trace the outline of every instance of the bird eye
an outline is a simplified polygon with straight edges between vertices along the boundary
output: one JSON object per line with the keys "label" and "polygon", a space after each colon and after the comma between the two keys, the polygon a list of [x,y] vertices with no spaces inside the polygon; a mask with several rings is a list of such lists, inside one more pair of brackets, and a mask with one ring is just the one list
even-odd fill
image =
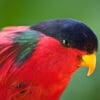
{"label": "bird eye", "polygon": [[63,40],[62,42],[64,46],[69,47],[70,47],[70,42],[69,44],[68,40]]}
{"label": "bird eye", "polygon": [[63,44],[67,43],[66,42],[66,40],[63,40]]}

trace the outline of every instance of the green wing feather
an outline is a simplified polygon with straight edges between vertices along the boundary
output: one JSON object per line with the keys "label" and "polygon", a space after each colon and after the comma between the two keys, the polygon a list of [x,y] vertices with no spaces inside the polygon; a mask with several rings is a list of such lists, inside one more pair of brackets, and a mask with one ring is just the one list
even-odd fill
{"label": "green wing feather", "polygon": [[[1,43],[3,44],[0,44],[1,49],[0,50],[0,65],[4,65],[2,64],[6,63],[7,60],[13,57],[15,61],[18,65],[20,65],[25,62],[27,58],[28,60],[28,56],[29,58],[30,56],[35,49],[35,48],[37,45],[40,38],[41,37],[40,32],[32,30],[29,30],[29,29],[25,31],[21,31],[13,33],[14,35],[11,36],[9,40],[13,41],[12,42],[12,44],[8,44],[8,42],[5,44]],[[8,33],[7,35],[3,37],[7,37],[8,34],[9,37],[9,34]]]}

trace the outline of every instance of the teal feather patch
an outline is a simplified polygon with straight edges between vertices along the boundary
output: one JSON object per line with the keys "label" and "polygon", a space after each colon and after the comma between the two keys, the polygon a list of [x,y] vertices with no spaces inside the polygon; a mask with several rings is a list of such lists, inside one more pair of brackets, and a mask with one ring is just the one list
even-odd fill
{"label": "teal feather patch", "polygon": [[19,49],[20,47],[20,51],[18,51],[18,53],[16,57],[17,64],[19,65],[23,63],[24,63],[25,60],[29,57],[30,57],[30,56],[34,50],[37,45],[38,42],[40,38],[40,33],[38,31],[30,30],[26,30],[28,31],[20,32],[19,32],[13,40],[16,45],[18,45]]}

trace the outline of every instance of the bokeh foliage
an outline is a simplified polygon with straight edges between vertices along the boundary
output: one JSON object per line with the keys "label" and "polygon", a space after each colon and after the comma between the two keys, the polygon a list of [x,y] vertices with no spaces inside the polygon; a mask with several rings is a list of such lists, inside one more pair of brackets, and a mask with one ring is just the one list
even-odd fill
{"label": "bokeh foliage", "polygon": [[[31,25],[38,22],[49,19],[58,18],[73,18],[78,19],[84,22],[90,26],[96,33],[98,37],[98,41],[100,38],[100,12],[99,14],[100,6],[100,0],[0,0],[0,28],[5,27],[3,26],[18,25]],[[100,53],[98,49],[97,58],[97,67],[95,72],[92,76],[88,77],[86,75],[87,69],[83,68],[82,68],[76,72],[70,83],[70,84],[63,94],[61,98],[61,100],[100,100],[100,63],[99,58],[100,60]]]}

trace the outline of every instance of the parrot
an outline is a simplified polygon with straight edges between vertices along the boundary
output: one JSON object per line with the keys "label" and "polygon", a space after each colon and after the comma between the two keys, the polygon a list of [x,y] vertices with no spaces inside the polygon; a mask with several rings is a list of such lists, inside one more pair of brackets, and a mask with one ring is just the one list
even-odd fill
{"label": "parrot", "polygon": [[89,76],[94,72],[96,65],[96,55],[98,47],[98,40],[96,35],[92,30],[92,29],[82,22],[78,20],[69,18],[62,18],[60,19],[54,19],[42,21],[36,24],[35,24],[28,26],[10,26],[2,28],[0,32],[0,100],[59,100],[62,94],[65,89],[69,85],[70,81],[74,74],[79,68],[84,67],[88,68],[88,71],[87,76]]}

